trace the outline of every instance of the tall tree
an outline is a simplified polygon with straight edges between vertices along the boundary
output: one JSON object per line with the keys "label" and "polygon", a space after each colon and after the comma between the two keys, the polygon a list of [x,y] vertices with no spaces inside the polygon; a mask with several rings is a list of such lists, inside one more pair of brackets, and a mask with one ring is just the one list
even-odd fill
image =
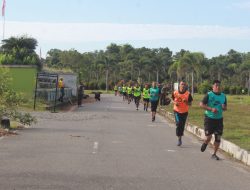
{"label": "tall tree", "polygon": [[12,62],[9,62],[9,59],[6,59],[2,60],[2,64],[7,64],[30,65],[36,65],[40,66],[40,61],[38,56],[35,52],[35,51],[37,44],[37,40],[33,38],[25,36],[22,36],[18,37],[11,37],[7,39],[2,40],[1,52],[6,55],[11,55],[13,58]]}

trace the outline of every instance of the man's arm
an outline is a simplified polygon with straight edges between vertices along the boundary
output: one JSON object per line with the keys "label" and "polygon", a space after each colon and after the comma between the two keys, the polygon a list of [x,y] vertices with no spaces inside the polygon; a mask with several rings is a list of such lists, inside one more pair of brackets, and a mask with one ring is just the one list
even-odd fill
{"label": "man's arm", "polygon": [[200,107],[204,109],[212,112],[215,113],[218,111],[216,108],[212,108],[207,105],[208,101],[208,94],[206,94],[203,99],[200,103]]}

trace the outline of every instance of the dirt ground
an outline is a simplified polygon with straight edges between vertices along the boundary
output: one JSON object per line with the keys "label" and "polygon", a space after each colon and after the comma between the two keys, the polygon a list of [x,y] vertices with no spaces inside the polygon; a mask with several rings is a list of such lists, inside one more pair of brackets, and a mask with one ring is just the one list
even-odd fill
{"label": "dirt ground", "polygon": [[[67,112],[74,111],[78,106],[76,100],[75,102],[71,102],[74,104],[70,104],[68,103],[63,105],[59,107],[59,110],[63,112]],[[23,126],[19,125],[21,126],[13,130],[12,129],[10,130],[4,129],[0,127],[0,137],[5,136],[17,135],[18,134],[16,130],[23,129]],[[82,104],[84,105],[85,104],[94,103],[96,101],[95,98],[90,96],[90,97],[87,98],[82,100]]]}
{"label": "dirt ground", "polygon": [[[78,105],[77,106],[77,101],[74,101],[72,106],[72,104],[66,104],[60,107],[60,111],[67,112],[72,111],[76,109],[77,109]],[[82,100],[82,104],[84,105],[85,104],[94,103],[96,101],[95,98],[90,96],[90,97],[87,98]]]}

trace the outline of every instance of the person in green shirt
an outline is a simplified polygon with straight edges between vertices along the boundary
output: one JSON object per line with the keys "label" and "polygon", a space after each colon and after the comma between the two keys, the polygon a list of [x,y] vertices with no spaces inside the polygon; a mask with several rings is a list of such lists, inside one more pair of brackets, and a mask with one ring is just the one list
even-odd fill
{"label": "person in green shirt", "polygon": [[145,84],[144,88],[143,89],[143,97],[144,107],[144,111],[147,111],[149,103],[150,96],[149,92],[150,88],[149,90],[149,84]]}
{"label": "person in green shirt", "polygon": [[156,85],[156,82],[152,82],[152,87],[150,89],[150,98],[151,106],[152,118],[152,122],[156,121],[155,120],[156,112],[158,104],[159,97],[160,91],[159,93],[159,89]]}
{"label": "person in green shirt", "polygon": [[214,153],[212,154],[212,158],[216,160],[220,159],[216,154],[220,145],[221,137],[223,133],[223,111],[227,110],[227,100],[225,94],[221,92],[220,87],[220,81],[218,80],[214,80],[216,81],[213,81],[212,91],[208,92],[200,103],[200,107],[204,109],[205,109],[204,128],[206,138],[203,143],[201,147],[201,152],[205,151],[207,146],[211,140],[213,133],[215,137],[214,148]]}
{"label": "person in green shirt", "polygon": [[132,88],[130,84],[129,84],[127,88],[127,94],[128,100],[128,104],[130,104],[132,97]]}
{"label": "person in green shirt", "polygon": [[118,87],[116,84],[114,87],[115,97],[116,95],[117,97]]}
{"label": "person in green shirt", "polygon": [[136,106],[136,110],[138,110],[139,105],[141,96],[141,90],[140,86],[136,83],[134,87],[134,98]]}
{"label": "person in green shirt", "polygon": [[123,84],[122,91],[123,96],[123,100],[124,102],[127,98],[127,91],[126,93],[127,89],[127,88],[125,84]]}

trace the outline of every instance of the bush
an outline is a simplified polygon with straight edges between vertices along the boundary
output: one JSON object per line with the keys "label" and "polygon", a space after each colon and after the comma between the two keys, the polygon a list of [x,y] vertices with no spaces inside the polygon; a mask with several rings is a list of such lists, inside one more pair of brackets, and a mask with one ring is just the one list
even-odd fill
{"label": "bush", "polygon": [[211,90],[211,84],[207,81],[205,81],[199,85],[198,88],[198,93],[202,94],[206,94],[207,92]]}
{"label": "bush", "polygon": [[242,87],[238,86],[236,88],[236,93],[237,95],[242,94]]}
{"label": "bush", "polygon": [[230,96],[231,95],[235,95],[236,93],[236,87],[235,86],[231,86],[229,89]]}
{"label": "bush", "polygon": [[93,90],[97,89],[98,85],[96,81],[90,81],[88,84],[88,88],[89,90]]}
{"label": "bush", "polygon": [[99,86],[100,90],[105,90],[106,88],[106,83],[104,81],[100,81],[102,82],[99,82]]}
{"label": "bush", "polygon": [[229,86],[225,86],[223,89],[223,91],[225,94],[229,94],[230,92],[230,87]]}

